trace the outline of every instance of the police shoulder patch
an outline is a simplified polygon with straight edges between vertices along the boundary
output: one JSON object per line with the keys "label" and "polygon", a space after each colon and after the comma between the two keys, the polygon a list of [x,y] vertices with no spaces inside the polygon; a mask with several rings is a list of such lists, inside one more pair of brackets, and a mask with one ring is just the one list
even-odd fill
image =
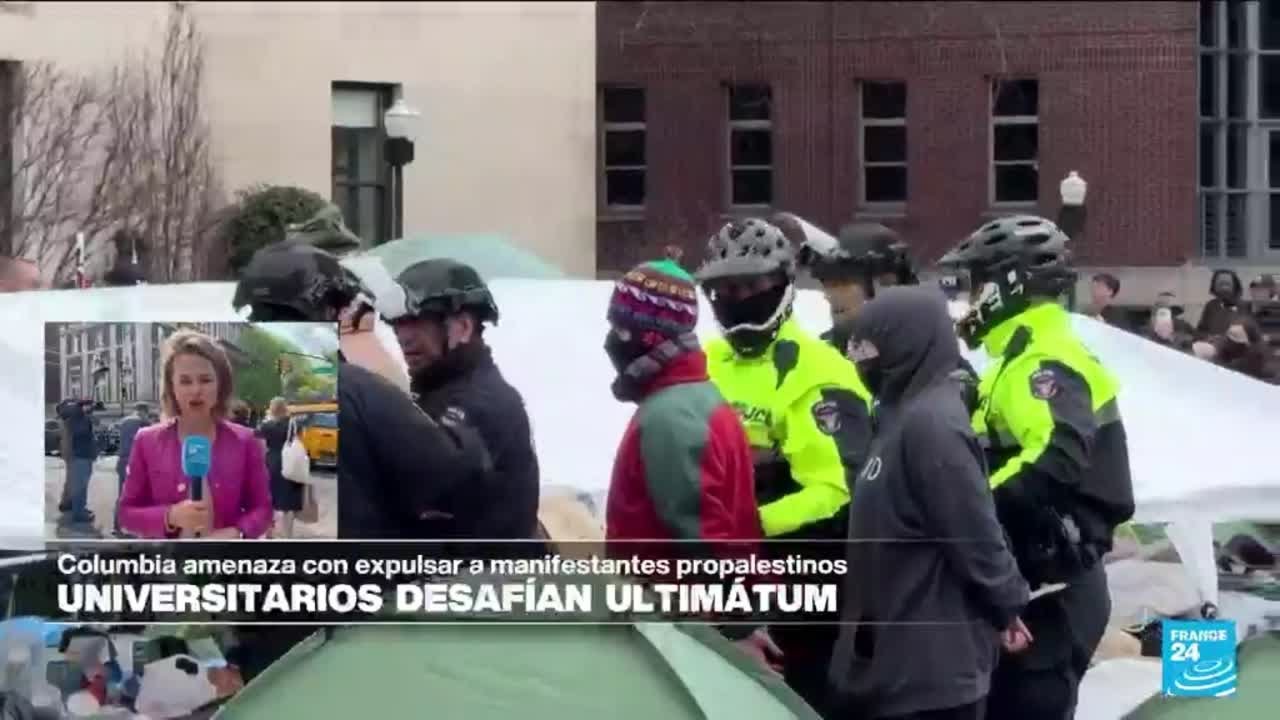
{"label": "police shoulder patch", "polygon": [[841,420],[839,408],[837,402],[824,400],[816,403],[812,406],[811,411],[817,427],[823,434],[833,435],[841,429]]}
{"label": "police shoulder patch", "polygon": [[1043,400],[1049,400],[1058,394],[1060,385],[1056,374],[1052,369],[1046,368],[1042,368],[1031,374],[1030,379],[1030,390],[1033,397]]}

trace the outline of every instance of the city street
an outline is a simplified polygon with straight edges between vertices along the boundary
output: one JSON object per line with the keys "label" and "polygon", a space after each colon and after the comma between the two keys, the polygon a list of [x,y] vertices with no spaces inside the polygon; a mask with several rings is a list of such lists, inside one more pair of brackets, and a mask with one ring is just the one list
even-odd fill
{"label": "city street", "polygon": [[[118,493],[115,456],[104,456],[97,461],[89,490],[89,509],[94,513],[98,529],[103,537],[111,537],[114,509]],[[330,470],[316,469],[313,473],[319,508],[319,521],[313,525],[295,522],[294,535],[298,538],[336,538],[337,506],[336,475]],[[45,513],[46,537],[57,537],[58,506],[65,474],[65,465],[59,457],[45,457]]]}

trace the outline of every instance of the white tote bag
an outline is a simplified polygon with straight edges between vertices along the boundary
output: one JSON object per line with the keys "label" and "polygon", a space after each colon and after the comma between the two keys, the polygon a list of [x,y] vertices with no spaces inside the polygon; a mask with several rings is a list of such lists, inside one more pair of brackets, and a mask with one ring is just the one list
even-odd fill
{"label": "white tote bag", "polygon": [[282,473],[286,479],[302,484],[311,484],[310,459],[306,449],[297,433],[296,419],[291,419],[289,423],[287,439],[282,451]]}

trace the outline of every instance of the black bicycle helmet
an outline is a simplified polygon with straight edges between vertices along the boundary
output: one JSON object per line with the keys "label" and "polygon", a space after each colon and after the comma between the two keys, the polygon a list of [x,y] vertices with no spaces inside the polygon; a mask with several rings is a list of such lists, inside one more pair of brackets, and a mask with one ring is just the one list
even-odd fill
{"label": "black bicycle helmet", "polygon": [[237,312],[246,306],[251,307],[250,322],[292,321],[297,322],[331,322],[336,320],[338,312],[349,305],[361,294],[372,299],[372,294],[354,273],[342,265],[334,255],[307,242],[296,240],[286,240],[268,246],[256,252],[241,274],[232,303]]}
{"label": "black bicycle helmet", "polygon": [[[909,253],[909,247],[895,230],[879,223],[871,222],[855,222],[845,226],[840,230],[834,247],[827,253],[811,253],[809,271],[820,281],[844,279],[871,280],[887,275],[893,275],[898,285],[913,285],[918,283],[915,268]],[[869,283],[868,291],[874,291],[874,283]]]}
{"label": "black bicycle helmet", "polygon": [[403,290],[405,297],[405,312],[411,316],[449,316],[465,310],[474,313],[478,322],[497,324],[499,316],[497,304],[489,288],[478,272],[471,266],[449,258],[436,258],[417,262],[401,272],[396,280]]}
{"label": "black bicycle helmet", "polygon": [[993,220],[980,227],[937,262],[944,272],[955,273],[966,281],[975,296],[969,314],[960,324],[961,335],[974,348],[992,327],[1022,312],[1035,298],[1057,298],[1073,286],[1077,276],[1072,268],[1068,237],[1051,221],[1034,215],[1014,215]]}

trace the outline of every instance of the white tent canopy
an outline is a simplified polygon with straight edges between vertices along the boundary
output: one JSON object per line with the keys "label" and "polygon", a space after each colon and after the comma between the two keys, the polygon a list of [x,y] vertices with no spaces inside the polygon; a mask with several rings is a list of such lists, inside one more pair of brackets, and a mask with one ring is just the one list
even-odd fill
{"label": "white tent canopy", "polygon": [[[1273,450],[1280,390],[1079,316],[1077,326],[1090,347],[1122,380],[1121,404],[1128,430],[1139,522],[1173,522],[1170,533],[1206,601],[1217,601],[1217,583],[1212,553],[1211,524],[1224,519],[1280,519],[1280,467]],[[608,389],[614,373],[601,348],[606,331],[605,311],[612,284],[601,281],[500,279],[490,283],[501,311],[500,323],[488,336],[505,376],[523,393],[531,416],[544,482],[594,493],[607,487],[613,453],[633,408],[615,401]],[[35,448],[42,447],[45,321],[211,321],[240,319],[230,306],[233,288],[228,282],[26,293],[0,296],[0,319],[5,330],[0,345],[0,405],[6,408],[7,431],[0,442],[0,538],[36,544],[43,530],[44,458]],[[817,333],[828,325],[827,306],[819,293],[800,292],[795,312],[802,325]],[[698,332],[706,339],[717,331],[705,299]],[[384,278],[368,278],[375,291],[387,298]],[[395,346],[388,327],[380,326],[383,340]]]}

